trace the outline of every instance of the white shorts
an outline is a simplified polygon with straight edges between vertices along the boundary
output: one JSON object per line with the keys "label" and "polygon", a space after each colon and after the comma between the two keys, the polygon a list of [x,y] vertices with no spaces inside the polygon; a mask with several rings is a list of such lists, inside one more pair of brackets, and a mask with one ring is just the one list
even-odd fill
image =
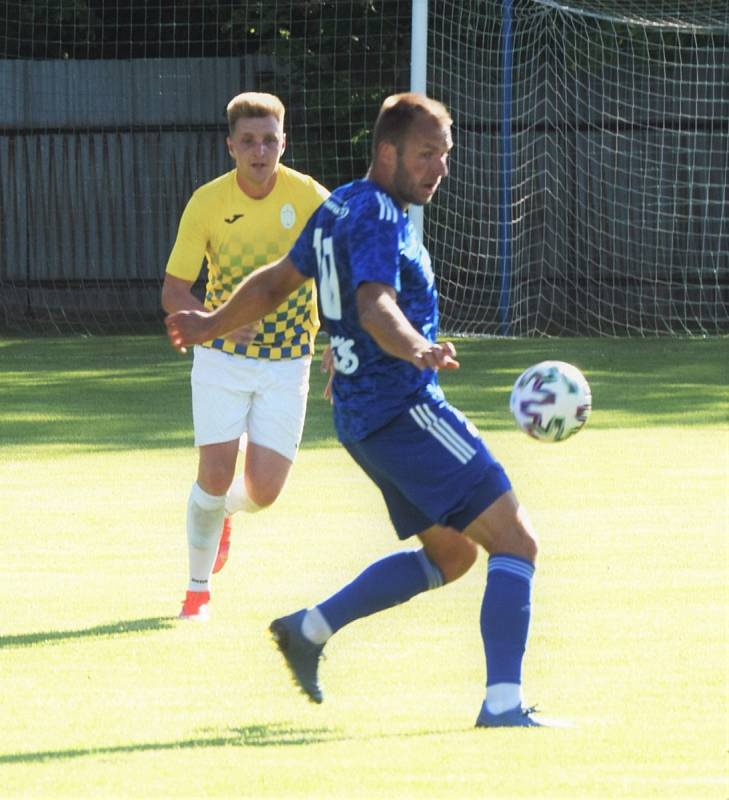
{"label": "white shorts", "polygon": [[220,443],[239,439],[246,434],[249,442],[274,450],[293,462],[301,439],[304,423],[309,386],[310,356],[278,361],[248,358],[201,346],[195,346],[191,378],[194,433],[196,446]]}

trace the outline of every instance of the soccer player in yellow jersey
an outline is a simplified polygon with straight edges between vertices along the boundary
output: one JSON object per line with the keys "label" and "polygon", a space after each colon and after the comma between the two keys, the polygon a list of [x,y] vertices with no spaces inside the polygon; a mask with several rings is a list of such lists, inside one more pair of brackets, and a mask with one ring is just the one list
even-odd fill
{"label": "soccer player in yellow jersey", "polygon": [[[207,620],[211,574],[221,569],[228,555],[231,514],[240,511],[252,513],[272,504],[282,491],[297,450],[303,429],[314,340],[319,324],[313,280],[307,282],[257,324],[195,346],[191,378],[195,443],[199,450],[198,474],[188,499],[187,522],[190,579],[180,618],[202,621]],[[232,98],[227,108],[229,135],[225,141],[236,168],[195,190],[182,215],[177,238],[168,261],[162,292],[162,305],[167,314],[182,310],[213,310],[225,302],[237,285],[253,271],[287,253],[313,212],[330,193],[315,180],[279,163],[285,147],[284,108],[277,96],[249,91]],[[208,275],[204,305],[190,291],[206,258]],[[240,442],[245,442],[245,465],[242,477],[234,478]]]}

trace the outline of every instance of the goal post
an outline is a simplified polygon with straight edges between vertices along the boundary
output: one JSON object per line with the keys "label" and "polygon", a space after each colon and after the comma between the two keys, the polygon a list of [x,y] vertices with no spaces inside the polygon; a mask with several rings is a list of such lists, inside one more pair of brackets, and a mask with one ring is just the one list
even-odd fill
{"label": "goal post", "polygon": [[[428,0],[412,0],[411,53],[410,90],[414,92],[427,93],[428,89],[427,82],[428,15]],[[409,215],[421,240],[423,236],[424,216],[423,207],[413,206],[409,211]]]}

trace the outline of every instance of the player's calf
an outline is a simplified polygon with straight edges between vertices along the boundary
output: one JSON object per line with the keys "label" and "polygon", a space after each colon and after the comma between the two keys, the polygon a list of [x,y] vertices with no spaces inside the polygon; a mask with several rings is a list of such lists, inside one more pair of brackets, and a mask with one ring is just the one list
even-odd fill
{"label": "player's calf", "polygon": [[478,556],[478,547],[473,541],[454,529],[435,526],[419,536],[423,544],[425,552],[432,563],[436,565],[442,574],[444,583],[451,583],[466,574],[476,561]]}

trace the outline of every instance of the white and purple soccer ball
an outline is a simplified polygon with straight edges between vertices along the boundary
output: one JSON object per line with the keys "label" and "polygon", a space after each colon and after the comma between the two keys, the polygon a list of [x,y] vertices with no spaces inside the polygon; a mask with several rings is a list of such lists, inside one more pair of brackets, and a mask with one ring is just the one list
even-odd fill
{"label": "white and purple soccer ball", "polygon": [[576,366],[560,361],[543,361],[526,369],[517,379],[511,392],[510,409],[518,427],[530,436],[542,442],[559,442],[571,437],[583,428],[591,412],[592,400],[590,386],[582,373]]}

